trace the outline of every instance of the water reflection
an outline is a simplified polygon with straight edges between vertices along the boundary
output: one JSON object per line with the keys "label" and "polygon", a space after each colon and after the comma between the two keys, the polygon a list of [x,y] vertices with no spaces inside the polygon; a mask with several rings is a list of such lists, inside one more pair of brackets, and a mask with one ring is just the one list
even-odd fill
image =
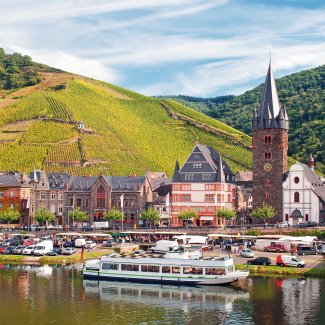
{"label": "water reflection", "polygon": [[251,277],[239,283],[243,290],[230,287],[219,286],[211,287],[182,287],[129,283],[83,280],[80,271],[80,265],[54,266],[46,266],[28,265],[24,266],[0,265],[1,324],[61,324],[115,324],[191,324],[195,325],[206,324],[255,324],[259,325],[268,324],[284,325],[315,324],[324,324],[325,314],[325,280],[308,278],[304,279],[265,277]]}
{"label": "water reflection", "polygon": [[178,308],[181,304],[183,309],[198,308],[211,309],[226,312],[231,312],[235,301],[239,299],[248,299],[250,293],[227,286],[207,287],[182,287],[151,284],[144,284],[117,282],[100,281],[90,280],[84,280],[83,284],[86,294],[97,294],[102,300],[111,301],[137,302],[140,301],[145,304],[155,304],[159,301],[159,306],[170,308]]}

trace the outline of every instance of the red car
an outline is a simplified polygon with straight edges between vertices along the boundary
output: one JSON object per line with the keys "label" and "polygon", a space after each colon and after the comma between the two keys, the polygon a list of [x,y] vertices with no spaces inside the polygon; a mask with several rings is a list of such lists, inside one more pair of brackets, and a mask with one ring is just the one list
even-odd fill
{"label": "red car", "polygon": [[34,244],[34,241],[32,240],[27,239],[29,240],[24,241],[22,245],[25,246],[29,246]]}
{"label": "red car", "polygon": [[6,246],[0,245],[0,254],[2,254],[2,253],[6,248]]}
{"label": "red car", "polygon": [[277,252],[277,253],[281,252],[285,252],[285,250],[284,245],[280,244],[275,244],[268,246],[264,247],[264,251],[267,252]]}

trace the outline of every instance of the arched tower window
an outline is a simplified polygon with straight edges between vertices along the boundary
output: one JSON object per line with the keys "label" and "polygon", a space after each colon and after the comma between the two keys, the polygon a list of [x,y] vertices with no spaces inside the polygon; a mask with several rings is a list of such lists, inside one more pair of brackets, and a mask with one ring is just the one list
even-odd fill
{"label": "arched tower window", "polygon": [[272,142],[272,137],[270,135],[266,135],[264,138],[264,143],[266,143],[271,144]]}
{"label": "arched tower window", "polygon": [[264,155],[264,159],[269,160],[273,159],[272,158],[272,156],[271,152],[265,152]]}
{"label": "arched tower window", "polygon": [[100,185],[97,190],[97,193],[105,193],[105,190],[103,186],[101,185]]}
{"label": "arched tower window", "polygon": [[295,192],[294,195],[294,201],[295,203],[299,203],[300,201],[300,197],[299,192]]}
{"label": "arched tower window", "polygon": [[267,192],[266,191],[265,198],[267,200],[271,199],[270,198],[270,194]]}

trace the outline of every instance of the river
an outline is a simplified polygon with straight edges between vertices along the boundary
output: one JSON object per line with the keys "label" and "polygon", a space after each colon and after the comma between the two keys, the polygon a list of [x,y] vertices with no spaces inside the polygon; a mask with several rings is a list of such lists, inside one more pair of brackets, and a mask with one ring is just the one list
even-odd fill
{"label": "river", "polygon": [[18,325],[23,324],[58,324],[62,325],[97,324],[206,324],[257,324],[278,325],[295,324],[325,324],[325,280],[313,278],[300,279],[294,278],[260,277],[251,277],[238,283],[236,286],[192,287],[163,286],[157,285],[83,280],[79,265],[61,266],[26,266],[0,265],[0,293],[1,305],[0,324]]}

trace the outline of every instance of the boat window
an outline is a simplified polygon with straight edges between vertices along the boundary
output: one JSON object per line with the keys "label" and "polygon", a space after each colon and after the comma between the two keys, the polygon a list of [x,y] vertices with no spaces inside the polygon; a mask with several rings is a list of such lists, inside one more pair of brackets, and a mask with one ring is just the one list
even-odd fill
{"label": "boat window", "polygon": [[206,273],[204,274],[209,275],[223,275],[225,274],[225,270],[221,268],[206,268]]}
{"label": "boat window", "polygon": [[183,270],[183,274],[203,274],[203,268],[195,268],[188,266],[189,267],[184,267]]}
{"label": "boat window", "polygon": [[102,265],[102,269],[105,270],[118,270],[119,268],[119,264],[107,263],[103,263]]}
{"label": "boat window", "polygon": [[141,267],[141,271],[144,272],[153,272],[158,273],[159,271],[159,266],[157,265],[142,265]]}
{"label": "boat window", "polygon": [[172,267],[172,273],[180,273],[181,272],[181,268],[179,267]]}
{"label": "boat window", "polygon": [[124,271],[139,271],[139,265],[127,264],[121,264],[121,270]]}
{"label": "boat window", "polygon": [[170,266],[163,266],[162,269],[162,273],[170,273],[170,268],[171,270]]}

